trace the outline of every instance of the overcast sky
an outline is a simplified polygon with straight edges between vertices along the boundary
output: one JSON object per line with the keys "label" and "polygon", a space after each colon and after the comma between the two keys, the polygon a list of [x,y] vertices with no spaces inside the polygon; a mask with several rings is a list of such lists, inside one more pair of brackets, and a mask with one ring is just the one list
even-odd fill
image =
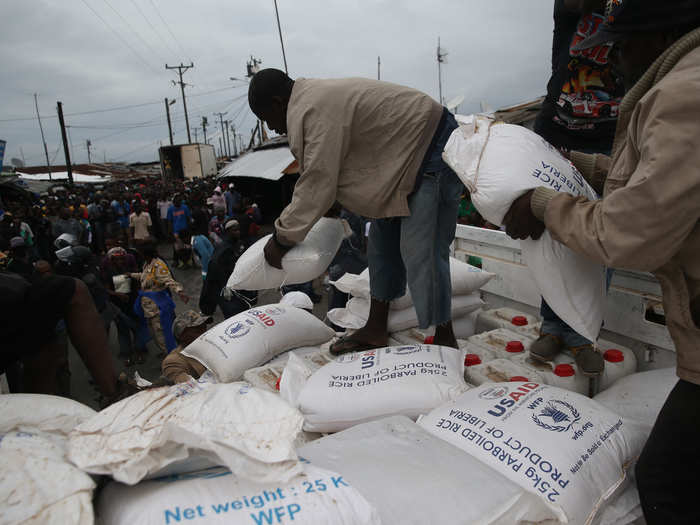
{"label": "overcast sky", "polygon": [[[52,165],[64,163],[55,103],[62,100],[76,163],[87,162],[86,138],[92,140],[92,161],[155,161],[159,142],[169,143],[163,98],[178,99],[171,108],[176,143],[187,142],[180,90],[170,82],[177,78],[176,71],[165,71],[165,64],[195,63],[185,76],[190,127],[199,126],[204,115],[210,122],[209,138],[218,146],[218,119],[212,113],[225,111],[247,141],[255,124],[247,104],[247,85],[228,77],[244,78],[250,54],[262,60],[262,67],[284,68],[272,0],[197,0],[17,0],[3,3],[3,33],[0,59],[3,66],[0,138],[7,141],[5,164],[24,155],[27,165],[45,165],[39,128],[35,116],[33,93],[37,94]],[[377,78],[377,56],[381,57],[381,79],[417,88],[438,99],[436,50],[438,35],[448,54],[443,70],[443,96],[446,102],[462,94],[461,114],[478,111],[482,100],[495,108],[535,98],[544,93],[550,67],[553,3],[545,0],[363,0],[277,0],[290,76],[326,78],[356,76]],[[94,111],[133,105],[139,107],[99,112]]]}

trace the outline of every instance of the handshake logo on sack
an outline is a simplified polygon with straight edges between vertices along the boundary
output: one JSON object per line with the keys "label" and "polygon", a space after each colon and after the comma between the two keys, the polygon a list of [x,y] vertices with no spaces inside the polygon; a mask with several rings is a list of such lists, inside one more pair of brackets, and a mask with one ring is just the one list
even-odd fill
{"label": "handshake logo on sack", "polygon": [[533,414],[532,419],[537,425],[544,429],[556,432],[564,432],[569,430],[573,424],[577,423],[581,418],[580,414],[575,407],[565,401],[557,400],[550,400],[542,409],[538,414]]}

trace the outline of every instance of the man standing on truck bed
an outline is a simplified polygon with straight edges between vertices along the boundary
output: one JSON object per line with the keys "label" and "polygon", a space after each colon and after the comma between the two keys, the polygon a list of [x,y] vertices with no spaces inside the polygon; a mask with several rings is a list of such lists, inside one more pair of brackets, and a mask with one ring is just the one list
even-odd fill
{"label": "man standing on truck bed", "polygon": [[302,241],[310,229],[337,201],[350,212],[373,219],[369,235],[368,256],[372,301],[368,320],[365,327],[333,344],[330,352],[339,354],[386,346],[389,302],[404,295],[407,281],[421,328],[436,325],[435,344],[457,347],[451,321],[451,290],[449,260],[449,246],[455,235],[457,211],[462,185],[455,173],[442,161],[441,154],[447,140],[457,125],[453,115],[430,97],[413,89],[370,79],[291,79],[282,71],[266,68],[250,79],[249,104],[254,113],[279,134],[288,133],[290,148],[298,162],[301,176],[295,186],[292,201],[275,222],[275,233],[264,249],[268,264],[281,268],[281,258],[293,245]]}
{"label": "man standing on truck bed", "polygon": [[577,252],[611,267],[653,272],[661,284],[666,323],[676,348],[678,381],[662,409],[636,467],[637,483],[647,524],[700,523],[700,507],[697,503],[697,488],[700,481],[700,456],[698,452],[700,391],[700,144],[700,3],[696,0],[618,0],[597,35],[579,45],[583,48],[609,41],[614,42],[612,61],[620,70],[627,92],[621,104],[612,157],[602,200],[592,201],[540,187],[515,200],[505,219],[507,231],[513,238],[539,237],[546,226],[554,238]]}
{"label": "man standing on truck bed", "polygon": [[[554,0],[554,31],[552,49],[552,75],[547,85],[547,92],[533,130],[554,146],[562,150],[570,151],[569,155],[574,164],[580,164],[579,159],[592,159],[592,155],[580,155],[580,152],[605,154],[596,156],[604,162],[611,151],[620,101],[624,92],[623,83],[609,61],[611,44],[606,42],[584,50],[577,49],[576,45],[585,38],[595,34],[604,22],[605,0]],[[542,322],[540,336],[530,347],[531,358],[545,362],[550,361],[565,348],[573,353],[580,371],[585,375],[594,376],[602,373],[604,366],[603,355],[594,348],[594,343],[576,332],[557,315],[542,298],[540,311]],[[600,193],[603,188],[589,180],[594,189]]]}

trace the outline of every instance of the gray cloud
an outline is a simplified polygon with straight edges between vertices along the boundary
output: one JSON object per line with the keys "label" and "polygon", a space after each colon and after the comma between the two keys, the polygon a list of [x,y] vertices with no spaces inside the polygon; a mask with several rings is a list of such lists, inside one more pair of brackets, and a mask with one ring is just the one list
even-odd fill
{"label": "gray cloud", "polygon": [[[202,115],[207,116],[218,147],[214,111],[227,111],[247,140],[255,121],[247,107],[244,84],[227,80],[230,76],[244,77],[246,61],[251,54],[263,59],[263,67],[283,67],[272,0],[227,2],[170,0],[73,0],[66,2],[39,0],[3,5],[3,44],[0,55],[4,68],[0,120],[34,117],[33,92],[39,93],[41,113],[51,156],[61,147],[55,108],[56,100],[62,100],[67,115],[92,110],[148,103],[136,108],[67,117],[77,163],[86,161],[85,139],[92,139],[94,159],[133,160],[155,160],[159,141],[167,142],[163,97],[177,98],[177,104],[172,106],[176,141],[187,141],[179,89],[170,82],[177,77],[163,65],[193,61],[196,67],[185,74],[191,126],[199,125]],[[443,94],[447,100],[457,95],[465,96],[460,112],[478,111],[481,100],[495,107],[526,100],[544,93],[550,65],[552,21],[552,3],[514,0],[356,1],[278,0],[291,76],[319,77],[376,76],[377,56],[381,56],[381,79],[418,88],[438,98],[436,48],[438,35],[449,54],[443,70]],[[21,157],[20,148],[30,165],[44,164],[37,120],[0,122],[0,138],[7,140],[6,163],[12,157]],[[85,4],[93,8],[122,38],[117,37]],[[54,162],[63,163],[63,152],[59,150]],[[128,25],[110,8],[110,4],[127,21]]]}

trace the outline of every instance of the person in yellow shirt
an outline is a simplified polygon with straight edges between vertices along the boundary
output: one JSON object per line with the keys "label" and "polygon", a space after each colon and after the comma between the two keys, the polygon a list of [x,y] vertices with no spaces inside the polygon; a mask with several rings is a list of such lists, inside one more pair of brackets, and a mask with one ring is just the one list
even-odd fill
{"label": "person in yellow shirt", "polygon": [[142,330],[146,331],[149,326],[153,337],[160,350],[160,355],[163,356],[171,351],[177,346],[172,331],[172,325],[175,315],[175,305],[172,299],[172,293],[176,293],[186,304],[190,298],[184,293],[182,285],[175,281],[167,265],[158,255],[155,243],[143,244],[142,251],[145,261],[142,272],[129,274],[133,277],[140,280],[141,289],[134,306],[134,312],[142,319]]}

